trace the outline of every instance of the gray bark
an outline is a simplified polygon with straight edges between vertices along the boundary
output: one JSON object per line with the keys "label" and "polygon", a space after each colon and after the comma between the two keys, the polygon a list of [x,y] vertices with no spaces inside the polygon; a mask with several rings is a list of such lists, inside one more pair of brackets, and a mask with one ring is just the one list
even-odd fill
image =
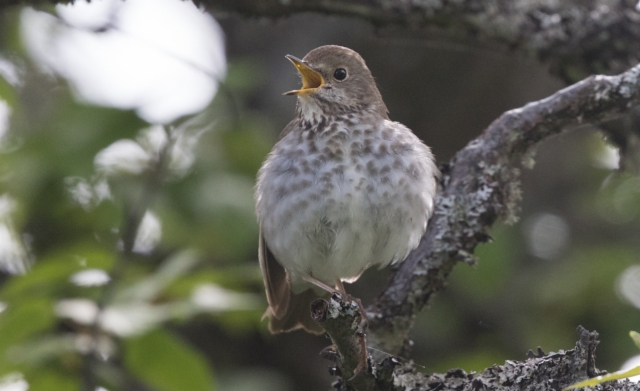
{"label": "gray bark", "polygon": [[[575,383],[592,377],[607,374],[595,368],[595,352],[598,341],[596,332],[590,332],[579,325],[578,329],[579,339],[573,349],[546,354],[538,347],[538,354],[529,351],[524,361],[507,361],[502,365],[495,365],[478,373],[467,373],[461,369],[452,369],[443,374],[426,374],[417,372],[413,362],[401,363],[391,355],[379,360],[370,355],[360,371],[354,371],[362,357],[364,337],[358,326],[361,317],[356,302],[344,301],[340,295],[335,295],[328,301],[319,298],[312,306],[312,317],[325,327],[334,344],[334,350],[326,349],[322,352],[322,356],[334,362],[335,366],[330,371],[339,378],[334,384],[335,389],[343,391],[458,391],[469,390],[534,391],[560,390]],[[589,389],[595,391],[638,391],[638,384],[625,380],[601,384]]]}
{"label": "gray bark", "polygon": [[399,267],[388,286],[369,310],[370,334],[382,349],[395,354],[402,353],[415,313],[423,308],[433,294],[443,288],[446,277],[457,262],[475,262],[472,254],[477,244],[489,240],[489,228],[499,217],[508,222],[515,221],[520,197],[520,166],[532,166],[534,149],[539,142],[570,127],[587,123],[596,124],[618,117],[640,103],[640,65],[617,76],[592,76],[560,91],[547,98],[507,112],[494,121],[483,133],[455,155],[453,159],[444,167],[440,190],[436,198],[435,211],[420,244]]}
{"label": "gray bark", "polygon": [[551,71],[568,82],[575,82],[593,74],[612,72],[618,73],[636,64],[640,50],[640,14],[635,8],[637,1],[629,0],[604,0],[582,1],[533,0],[527,1],[498,0],[320,0],[197,0],[196,2],[217,13],[233,12],[252,17],[278,18],[301,12],[315,12],[361,18],[369,21],[381,30],[394,34],[399,33],[421,39],[445,38],[449,40],[483,42],[489,45],[497,45],[508,50],[516,50],[536,57],[550,64]]}
{"label": "gray bark", "polygon": [[[457,262],[475,262],[472,254],[476,245],[489,239],[489,229],[498,218],[508,222],[515,220],[520,196],[520,167],[533,165],[533,151],[538,143],[568,128],[587,123],[597,124],[621,116],[640,103],[640,65],[616,76],[592,76],[547,98],[507,112],[494,121],[483,133],[455,155],[453,159],[444,167],[440,190],[436,198],[434,214],[420,244],[399,267],[388,286],[367,311],[369,326],[366,337],[378,348],[392,354],[407,354],[408,336],[416,313],[424,307],[432,295],[443,288],[448,274]],[[322,323],[338,349],[340,363],[351,363],[359,359],[360,330],[353,327],[355,321],[336,311],[332,311],[340,318],[348,321]],[[370,388],[379,380],[366,378],[374,375],[361,373],[348,383],[356,390],[385,389],[389,388]],[[493,375],[515,382],[517,378],[508,378],[508,374],[534,378],[541,374],[530,369],[526,372],[501,370],[502,375]],[[417,379],[423,377],[409,368],[404,368],[401,384],[412,384],[407,379]],[[348,304],[330,304],[327,308],[338,308],[351,317],[356,317]],[[353,374],[353,365],[349,364],[345,370],[338,364],[339,373]],[[398,373],[393,371],[393,384],[399,382]],[[394,389],[417,389],[409,385]],[[519,368],[527,363],[511,363]],[[424,379],[415,381],[424,385]],[[325,319],[315,313],[317,319]],[[572,382],[578,374],[573,373]],[[503,389],[498,386],[488,389]]]}
{"label": "gray bark", "polygon": [[[369,322],[366,338],[382,350],[394,354],[406,354],[414,317],[445,284],[445,280],[455,264],[461,261],[473,263],[475,245],[490,239],[489,229],[498,218],[508,222],[515,221],[520,198],[520,168],[532,166],[534,149],[539,142],[568,128],[587,123],[598,125],[631,111],[640,101],[640,67],[636,67],[618,76],[592,76],[545,99],[505,113],[463,149],[444,167],[440,191],[436,200],[436,211],[419,246],[396,271],[389,285],[367,311]],[[568,82],[574,82],[595,73],[618,72],[637,64],[640,41],[640,16],[633,1],[613,0],[596,0],[591,2],[480,0],[405,1],[397,0],[265,0],[258,2],[246,0],[201,0],[212,11],[231,11],[250,16],[278,17],[309,11],[362,18],[370,21],[378,28],[400,30],[419,39],[432,39],[433,32],[444,33],[448,39],[470,39],[498,45],[534,56],[548,63],[552,72]],[[328,321],[325,315],[319,317],[338,350],[334,354],[323,352],[336,361],[336,374],[341,375],[337,388],[363,390],[497,389],[514,390],[559,389],[579,380],[598,374],[594,364],[595,336],[584,331],[575,349],[521,362],[508,362],[472,376],[456,369],[444,375],[422,376],[409,364],[398,367],[391,357],[379,362],[375,358],[369,361],[369,370],[353,374],[362,354],[364,337],[355,325],[359,314],[353,314],[351,305],[335,298],[325,305],[315,305],[314,310],[330,308],[337,319]],[[629,127],[604,126],[603,131],[622,149],[624,163],[637,152],[638,138]],[[628,383],[610,383],[598,389],[623,390],[636,388]]]}

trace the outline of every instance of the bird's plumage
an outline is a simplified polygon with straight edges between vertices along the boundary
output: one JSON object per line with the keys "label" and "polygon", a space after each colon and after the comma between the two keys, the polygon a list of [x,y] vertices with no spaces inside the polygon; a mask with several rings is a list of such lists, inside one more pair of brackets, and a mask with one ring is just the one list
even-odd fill
{"label": "bird's plumage", "polygon": [[[404,125],[388,120],[386,108],[369,71],[361,57],[352,50],[336,46],[314,49],[302,60],[326,82],[312,92],[298,97],[297,116],[286,128],[260,170],[256,187],[256,208],[261,230],[260,259],[269,305],[266,315],[270,318],[270,329],[274,332],[303,328],[313,332],[321,332],[321,328],[310,319],[308,305],[311,299],[325,294],[306,281],[310,277],[333,287],[339,281],[353,282],[369,267],[386,265],[404,260],[410,251],[417,246],[433,209],[437,170],[430,150]],[[345,68],[349,76],[343,81],[332,80],[332,71],[338,67]]]}

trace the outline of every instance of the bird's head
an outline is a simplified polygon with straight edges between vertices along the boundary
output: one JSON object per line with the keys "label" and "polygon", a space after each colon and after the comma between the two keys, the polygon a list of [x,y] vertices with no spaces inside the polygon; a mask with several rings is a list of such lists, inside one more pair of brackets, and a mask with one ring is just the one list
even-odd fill
{"label": "bird's head", "polygon": [[386,118],[387,110],[370,71],[361,56],[353,50],[340,46],[329,45],[319,47],[309,52],[302,60],[290,55],[286,56],[294,65],[302,77],[302,88],[284,93],[287,95],[298,95],[298,107],[300,115],[307,116],[320,111],[323,115],[337,115],[343,113],[369,112]]}

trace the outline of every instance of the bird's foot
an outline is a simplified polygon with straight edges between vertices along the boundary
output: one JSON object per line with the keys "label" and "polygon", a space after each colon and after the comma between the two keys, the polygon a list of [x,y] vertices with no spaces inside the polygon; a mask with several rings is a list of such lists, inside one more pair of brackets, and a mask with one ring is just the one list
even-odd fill
{"label": "bird's foot", "polygon": [[321,350],[320,355],[323,358],[333,362],[336,363],[338,362],[338,354],[337,347],[334,345],[330,345]]}
{"label": "bird's foot", "polygon": [[345,293],[346,297],[345,300],[354,302],[357,304],[359,311],[361,315],[360,327],[363,333],[368,329],[369,320],[368,319],[365,307],[363,305],[360,299],[353,296]]}
{"label": "bird's foot", "polygon": [[369,321],[367,315],[366,310],[362,303],[360,299],[353,296],[347,293],[342,281],[339,278],[336,282],[336,288],[338,292],[342,294],[344,300],[351,301],[355,302],[358,306],[361,316],[360,327],[363,332],[367,330]]}
{"label": "bird's foot", "polygon": [[369,359],[368,350],[366,342],[366,336],[365,332],[368,327],[368,318],[364,307],[360,299],[346,293],[342,284],[338,284],[338,289],[342,292],[338,292],[342,296],[342,300],[347,302],[356,303],[360,313],[360,320],[359,329],[356,335],[359,346],[359,356],[358,363],[355,369],[354,369],[352,377],[346,381],[351,381],[356,377],[364,370],[368,369]]}
{"label": "bird's foot", "polygon": [[361,321],[360,325],[362,330],[366,330],[368,326],[368,320],[365,308],[362,303],[360,299],[353,296],[347,293],[341,280],[338,279],[336,283],[336,287],[332,287],[329,285],[311,276],[307,276],[302,278],[308,282],[332,294],[340,294],[343,301],[352,301],[356,303],[359,309],[361,316]]}

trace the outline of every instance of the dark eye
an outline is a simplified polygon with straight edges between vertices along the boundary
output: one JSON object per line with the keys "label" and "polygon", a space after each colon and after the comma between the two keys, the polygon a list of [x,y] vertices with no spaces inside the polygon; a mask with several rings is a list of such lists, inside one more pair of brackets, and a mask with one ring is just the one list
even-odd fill
{"label": "dark eye", "polygon": [[339,81],[340,81],[344,80],[347,76],[347,71],[343,68],[339,68],[335,70],[334,74],[334,78]]}

